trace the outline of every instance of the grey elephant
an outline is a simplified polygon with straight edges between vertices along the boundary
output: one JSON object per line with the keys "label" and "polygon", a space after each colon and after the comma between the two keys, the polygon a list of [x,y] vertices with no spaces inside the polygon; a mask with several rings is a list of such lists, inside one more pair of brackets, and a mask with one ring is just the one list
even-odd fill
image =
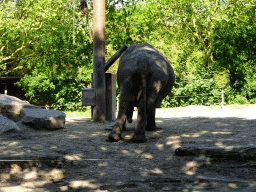
{"label": "grey elephant", "polygon": [[155,115],[155,108],[160,106],[162,101],[172,89],[175,79],[175,75],[173,70],[167,59],[164,56],[148,43],[144,43],[140,44],[133,44],[121,55],[117,75],[117,81],[120,89],[119,110],[117,119],[108,138],[112,142],[116,142],[120,140],[122,131],[126,129],[125,125],[126,119],[131,123],[134,105],[138,107],[138,114],[134,134],[131,141],[139,143],[148,141],[145,135],[145,130],[150,131],[156,130]]}

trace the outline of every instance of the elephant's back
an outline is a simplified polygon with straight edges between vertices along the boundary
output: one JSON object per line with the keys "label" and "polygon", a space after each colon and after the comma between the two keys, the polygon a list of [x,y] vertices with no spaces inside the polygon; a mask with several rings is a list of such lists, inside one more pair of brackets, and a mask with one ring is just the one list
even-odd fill
{"label": "elephant's back", "polygon": [[144,43],[140,44],[134,44],[132,45],[121,55],[119,65],[119,71],[125,72],[126,75],[130,73],[141,73],[142,68],[146,69],[148,74],[150,74],[153,79],[166,79],[166,82],[170,81],[174,82],[175,78],[174,72],[168,60],[164,56],[148,43]]}
{"label": "elephant's back", "polygon": [[151,55],[155,55],[156,56],[160,54],[156,49],[149,44],[147,43],[144,43],[140,44],[134,44],[129,47],[121,56],[120,59],[120,63],[123,63],[128,60],[133,60],[137,58],[143,57]]}
{"label": "elephant's back", "polygon": [[140,62],[147,62],[148,64],[155,65],[157,61],[159,64],[160,62],[166,64],[170,65],[168,60],[159,52],[152,46],[150,44],[146,43],[141,43],[143,44],[134,44],[129,47],[121,56],[120,58],[120,62],[119,62],[121,65],[128,62],[131,63],[131,62],[136,63],[137,63],[138,60],[140,60]]}

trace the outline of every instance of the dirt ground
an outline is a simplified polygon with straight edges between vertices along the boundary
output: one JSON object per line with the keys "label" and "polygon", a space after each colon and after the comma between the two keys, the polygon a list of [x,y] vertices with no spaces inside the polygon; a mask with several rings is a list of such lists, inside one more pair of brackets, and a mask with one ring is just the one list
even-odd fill
{"label": "dirt ground", "polygon": [[123,140],[117,143],[111,143],[107,141],[107,137],[114,122],[100,123],[92,123],[89,118],[66,118],[65,129],[52,131],[28,129],[24,128],[23,132],[18,134],[11,133],[0,135],[0,192],[28,192],[91,191],[116,191],[120,192],[149,191],[180,191],[184,192],[193,191],[256,191],[256,157],[251,159],[211,157],[203,156],[175,156],[175,150],[180,147],[192,146],[199,147],[221,147],[227,150],[237,147],[255,146],[256,142],[256,107],[250,107],[242,109],[229,108],[209,110],[209,107],[197,106],[184,107],[182,112],[171,109],[158,109],[156,117],[159,130],[145,133],[148,139],[147,143],[136,144],[129,141],[133,134],[136,118],[133,123],[127,125],[128,130],[122,134]]}

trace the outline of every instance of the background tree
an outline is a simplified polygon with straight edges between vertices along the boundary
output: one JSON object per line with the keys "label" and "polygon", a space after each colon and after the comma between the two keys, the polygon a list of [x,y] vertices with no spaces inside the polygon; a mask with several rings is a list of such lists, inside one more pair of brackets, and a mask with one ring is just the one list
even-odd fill
{"label": "background tree", "polygon": [[216,38],[214,48],[215,46],[215,65],[218,70],[228,70],[230,74],[230,86],[237,92],[243,92],[239,94],[241,94],[248,99],[255,97],[256,85],[256,80],[255,76],[256,68],[255,62],[256,41],[255,35],[256,31],[255,19],[255,7],[256,9],[255,1],[227,1],[227,6],[225,7],[226,19],[221,20],[216,26]]}
{"label": "background tree", "polygon": [[[173,67],[176,75],[176,84],[172,93],[163,101],[163,106],[183,106],[191,104],[209,104],[219,103],[220,89],[225,88],[228,103],[241,102],[256,102],[255,35],[256,30],[255,21],[256,0],[208,0],[204,1],[200,0],[156,0],[152,1],[138,0],[124,0],[120,1],[106,0],[106,61],[125,43],[129,45],[136,43],[148,42],[165,55]],[[0,76],[25,76],[18,85],[22,87],[31,98],[32,102],[36,103],[40,100],[47,104],[58,107],[65,105],[73,107],[79,104],[81,107],[81,87],[90,83],[92,68],[92,1],[87,1],[87,11],[81,12],[80,8],[80,0],[28,0],[24,1],[18,0],[12,1],[0,0]],[[118,66],[118,60],[108,71],[115,73]],[[76,82],[67,82],[70,78],[75,79]],[[185,95],[199,95],[196,97],[185,97]]]}
{"label": "background tree", "polygon": [[[52,105],[57,107],[74,102],[80,102],[81,94],[81,87],[85,85],[76,83],[82,81],[90,83],[89,75],[92,71],[92,42],[90,38],[88,27],[88,23],[84,22],[82,18],[78,17],[79,11],[79,2],[75,1],[63,0],[52,0],[36,1],[29,0],[25,1],[19,1],[12,3],[3,1],[1,4],[1,35],[1,75],[8,75],[25,76],[18,84],[26,91],[26,95],[32,98],[31,102],[39,104],[39,100],[48,105]],[[73,18],[73,8],[75,6],[75,26]],[[77,82],[67,82],[69,78],[76,79]],[[75,36],[75,42],[72,40]]]}

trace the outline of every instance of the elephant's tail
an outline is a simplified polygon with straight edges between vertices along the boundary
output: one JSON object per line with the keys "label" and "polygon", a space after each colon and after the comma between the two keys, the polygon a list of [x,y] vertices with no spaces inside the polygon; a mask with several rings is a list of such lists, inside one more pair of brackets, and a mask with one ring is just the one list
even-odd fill
{"label": "elephant's tail", "polygon": [[146,75],[143,75],[142,73],[142,86],[143,100],[144,104],[143,102],[144,108],[144,117],[146,117],[146,113],[147,103],[147,98],[146,91],[147,93],[146,88],[146,82],[147,84],[146,79],[147,79]]}

